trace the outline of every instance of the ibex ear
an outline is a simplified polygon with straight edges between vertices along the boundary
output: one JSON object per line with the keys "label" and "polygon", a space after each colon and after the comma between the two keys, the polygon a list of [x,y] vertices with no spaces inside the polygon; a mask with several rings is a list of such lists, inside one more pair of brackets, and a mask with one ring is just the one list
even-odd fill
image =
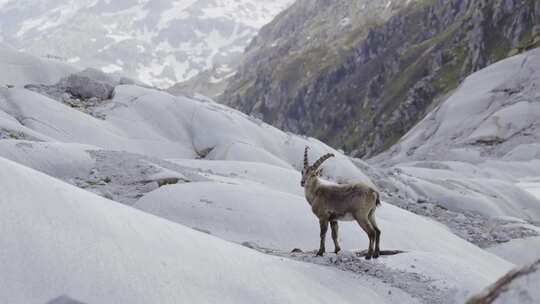
{"label": "ibex ear", "polygon": [[321,177],[323,172],[323,168],[321,168],[317,170],[316,173],[317,176]]}

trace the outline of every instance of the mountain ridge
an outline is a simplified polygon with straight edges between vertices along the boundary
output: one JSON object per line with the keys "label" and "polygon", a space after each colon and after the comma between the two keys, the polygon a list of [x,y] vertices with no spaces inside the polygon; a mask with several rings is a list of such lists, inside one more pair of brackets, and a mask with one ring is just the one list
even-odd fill
{"label": "mountain ridge", "polygon": [[[345,150],[353,156],[370,157],[387,149],[424,116],[469,74],[489,64],[509,56],[540,45],[540,3],[532,1],[495,1],[465,0],[439,1],[433,0],[378,3],[378,11],[371,8],[368,15],[361,4],[352,11],[346,0],[333,2],[307,0],[296,3],[261,30],[249,47],[237,74],[233,76],[221,99],[226,104],[258,117],[271,124],[290,131],[317,137]],[[304,11],[317,11],[314,16],[305,16]],[[362,17],[356,21],[350,18],[351,13]],[[372,0],[358,3],[377,5]],[[303,37],[305,44],[299,43],[296,37]]]}

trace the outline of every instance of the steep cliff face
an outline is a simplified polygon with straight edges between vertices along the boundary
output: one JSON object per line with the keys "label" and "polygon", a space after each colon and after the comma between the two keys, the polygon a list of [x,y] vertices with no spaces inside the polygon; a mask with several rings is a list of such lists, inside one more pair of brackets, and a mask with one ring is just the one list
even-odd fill
{"label": "steep cliff face", "polygon": [[392,164],[428,161],[453,161],[479,164],[491,159],[504,160],[509,162],[540,160],[540,47],[502,60],[468,76],[448,98],[428,114],[394,145],[389,149],[369,160],[380,164]]}
{"label": "steep cliff face", "polygon": [[372,156],[388,148],[413,126],[467,75],[501,59],[540,45],[540,2],[531,0],[450,0],[354,1],[300,0],[262,29],[246,51],[245,58],[237,73],[231,80],[222,98],[223,102],[287,130],[315,136],[356,156]]}

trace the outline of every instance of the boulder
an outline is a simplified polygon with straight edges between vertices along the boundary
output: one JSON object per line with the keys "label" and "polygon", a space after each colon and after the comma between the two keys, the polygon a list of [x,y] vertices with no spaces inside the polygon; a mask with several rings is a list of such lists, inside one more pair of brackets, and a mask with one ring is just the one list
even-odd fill
{"label": "boulder", "polygon": [[87,99],[95,98],[102,100],[110,99],[113,94],[114,88],[117,83],[113,78],[101,71],[94,69],[87,69],[75,74],[72,74],[60,81],[59,85],[65,88],[65,91],[69,93],[74,97],[86,100]]}

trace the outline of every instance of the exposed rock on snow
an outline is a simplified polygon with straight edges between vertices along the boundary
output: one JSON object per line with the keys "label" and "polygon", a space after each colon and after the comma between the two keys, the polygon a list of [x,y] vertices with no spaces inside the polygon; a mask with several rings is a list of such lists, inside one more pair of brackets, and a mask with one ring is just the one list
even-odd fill
{"label": "exposed rock on snow", "polygon": [[462,301],[464,296],[464,292],[455,288],[447,282],[442,283],[437,279],[428,276],[419,269],[416,269],[420,258],[430,258],[422,255],[416,257],[412,253],[403,260],[408,265],[403,269],[393,268],[391,263],[387,263],[386,258],[381,257],[380,263],[373,263],[367,262],[357,253],[349,252],[341,253],[337,255],[328,255],[324,257],[315,257],[315,251],[304,254],[299,252],[288,254],[281,252],[270,250],[258,249],[269,254],[285,257],[304,262],[333,267],[349,272],[361,275],[367,279],[381,280],[393,287],[402,290],[417,300],[421,303],[458,303]]}
{"label": "exposed rock on snow", "polygon": [[95,162],[93,168],[88,171],[79,171],[79,173],[71,182],[77,186],[122,203],[131,205],[138,200],[145,194],[166,185],[171,184],[206,181],[208,179],[196,173],[196,171],[170,162],[153,157],[118,151],[95,150],[87,152]]}
{"label": "exposed rock on snow", "polygon": [[91,78],[75,74],[69,76],[61,81],[60,85],[65,87],[66,89],[72,96],[83,99],[97,98],[103,100],[110,99],[114,90],[114,86],[106,82],[95,80]]}
{"label": "exposed rock on snow", "polygon": [[105,115],[96,113],[95,109],[113,97],[115,87],[119,85],[128,84],[135,84],[135,81],[127,78],[110,75],[98,70],[89,68],[82,71],[63,78],[57,83],[53,85],[35,84],[24,85],[25,88],[47,96],[63,103],[71,107],[92,115],[97,118],[103,119]]}
{"label": "exposed rock on snow", "polygon": [[33,141],[39,141],[39,139],[20,131],[12,130],[3,128],[1,129],[0,130],[0,139],[17,139]]}

